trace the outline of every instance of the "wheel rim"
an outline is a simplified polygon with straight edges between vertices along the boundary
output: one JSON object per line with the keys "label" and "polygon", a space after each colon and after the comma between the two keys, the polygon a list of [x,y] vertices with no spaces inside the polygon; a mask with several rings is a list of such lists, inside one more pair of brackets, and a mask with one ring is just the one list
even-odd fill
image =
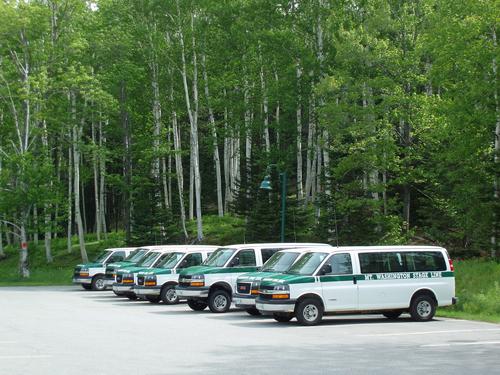
{"label": "wheel rim", "polygon": [[303,311],[303,316],[305,320],[310,322],[314,321],[318,318],[319,312],[318,308],[314,305],[312,304],[308,304],[310,305],[306,305]]}
{"label": "wheel rim", "polygon": [[416,308],[417,312],[420,317],[425,318],[427,317],[431,314],[432,310],[432,305],[427,301],[423,300],[418,303]]}
{"label": "wheel rim", "polygon": [[104,280],[102,279],[97,279],[95,283],[96,287],[96,288],[100,290],[104,288]]}
{"label": "wheel rim", "polygon": [[218,310],[223,310],[226,308],[227,304],[227,299],[225,296],[221,295],[217,295],[214,299],[214,307]]}
{"label": "wheel rim", "polygon": [[166,299],[170,302],[175,302],[177,299],[177,297],[175,289],[171,288],[166,291]]}

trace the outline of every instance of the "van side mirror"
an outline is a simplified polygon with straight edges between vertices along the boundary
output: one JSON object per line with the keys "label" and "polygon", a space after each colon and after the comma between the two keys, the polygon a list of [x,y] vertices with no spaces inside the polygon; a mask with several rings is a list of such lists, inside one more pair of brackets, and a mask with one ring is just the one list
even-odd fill
{"label": "van side mirror", "polygon": [[326,264],[321,268],[320,275],[323,275],[332,273],[332,268],[330,264]]}

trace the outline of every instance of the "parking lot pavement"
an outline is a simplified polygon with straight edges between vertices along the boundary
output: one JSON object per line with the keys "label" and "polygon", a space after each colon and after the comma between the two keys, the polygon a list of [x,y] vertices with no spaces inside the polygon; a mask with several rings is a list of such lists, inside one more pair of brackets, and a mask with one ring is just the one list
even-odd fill
{"label": "parking lot pavement", "polygon": [[327,317],[321,325],[314,327],[301,327],[294,321],[287,324],[278,323],[269,317],[251,317],[244,312],[235,310],[225,314],[213,314],[208,311],[193,312],[184,304],[173,306],[158,305],[116,297],[112,292],[87,292],[75,287],[18,287],[0,289],[0,375],[31,374],[51,375],[108,374],[149,374],[153,375],[194,373],[215,374],[400,374],[404,373],[445,374],[500,374],[500,325],[478,322],[438,318],[428,323],[416,323],[404,316],[394,322],[377,315]]}

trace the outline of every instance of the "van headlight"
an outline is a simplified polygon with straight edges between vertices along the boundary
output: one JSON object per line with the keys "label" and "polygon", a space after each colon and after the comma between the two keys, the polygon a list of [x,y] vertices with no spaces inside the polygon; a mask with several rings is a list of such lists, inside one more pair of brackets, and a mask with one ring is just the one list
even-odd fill
{"label": "van headlight", "polygon": [[254,280],[252,283],[251,289],[250,293],[253,295],[257,295],[259,294],[259,290],[261,282],[260,278],[259,280]]}
{"label": "van headlight", "polygon": [[192,276],[190,285],[193,287],[203,287],[205,284],[205,278],[203,274],[198,274],[200,275],[194,275]]}
{"label": "van headlight", "polygon": [[290,292],[289,285],[287,284],[280,284],[282,285],[278,285],[274,286],[274,292],[272,295],[272,299],[289,299],[290,297]]}
{"label": "van headlight", "polygon": [[79,272],[80,274],[80,276],[87,277],[89,276],[89,268],[81,268]]}
{"label": "van headlight", "polygon": [[144,283],[145,286],[156,286],[157,284],[157,280],[156,275],[147,275],[149,276],[145,276]]}

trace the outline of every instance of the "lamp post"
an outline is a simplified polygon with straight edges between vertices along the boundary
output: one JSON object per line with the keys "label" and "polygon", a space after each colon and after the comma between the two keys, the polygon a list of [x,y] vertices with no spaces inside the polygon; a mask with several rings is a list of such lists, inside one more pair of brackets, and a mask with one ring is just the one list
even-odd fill
{"label": "lamp post", "polygon": [[[280,242],[285,242],[285,235],[286,213],[286,206],[287,184],[287,176],[286,172],[279,173],[281,189],[281,213],[280,238]],[[266,175],[260,185],[260,189],[267,190],[272,190],[272,188],[269,175]]]}

